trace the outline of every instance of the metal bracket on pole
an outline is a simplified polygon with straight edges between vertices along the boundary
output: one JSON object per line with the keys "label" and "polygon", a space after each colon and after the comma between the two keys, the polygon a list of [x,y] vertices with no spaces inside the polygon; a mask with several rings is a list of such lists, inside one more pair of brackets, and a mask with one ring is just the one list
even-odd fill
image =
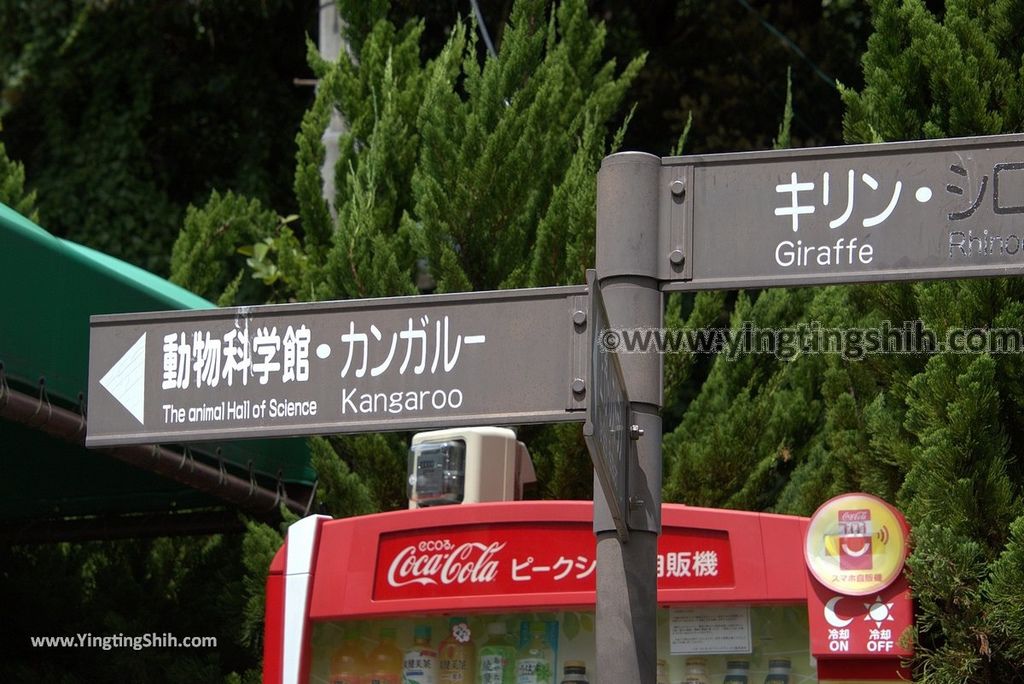
{"label": "metal bracket on pole", "polygon": [[663,282],[673,280],[690,280],[693,274],[692,245],[693,202],[694,170],[693,164],[662,167],[657,200],[659,208],[659,242],[658,279]]}
{"label": "metal bracket on pole", "polygon": [[570,411],[581,411],[588,408],[594,391],[590,385],[589,369],[591,361],[590,327],[594,325],[592,317],[588,315],[590,294],[580,294],[568,296],[568,316],[571,322],[569,328],[570,341],[569,346],[571,357],[569,361],[571,371],[570,376],[570,385],[567,392],[566,409]]}

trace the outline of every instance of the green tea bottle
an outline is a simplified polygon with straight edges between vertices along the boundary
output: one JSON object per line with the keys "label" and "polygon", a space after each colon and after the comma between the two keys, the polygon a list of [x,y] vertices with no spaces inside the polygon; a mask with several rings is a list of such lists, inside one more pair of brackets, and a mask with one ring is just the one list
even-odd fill
{"label": "green tea bottle", "polygon": [[493,622],[488,624],[487,629],[488,639],[479,652],[476,684],[516,684],[516,650],[508,633],[505,622]]}

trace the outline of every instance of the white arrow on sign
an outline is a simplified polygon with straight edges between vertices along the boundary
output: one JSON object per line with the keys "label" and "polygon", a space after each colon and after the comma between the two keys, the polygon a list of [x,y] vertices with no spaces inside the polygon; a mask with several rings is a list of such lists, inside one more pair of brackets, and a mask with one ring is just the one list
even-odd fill
{"label": "white arrow on sign", "polygon": [[100,384],[142,424],[144,424],[144,391],[145,351],[146,333],[143,333],[140,337],[100,380]]}

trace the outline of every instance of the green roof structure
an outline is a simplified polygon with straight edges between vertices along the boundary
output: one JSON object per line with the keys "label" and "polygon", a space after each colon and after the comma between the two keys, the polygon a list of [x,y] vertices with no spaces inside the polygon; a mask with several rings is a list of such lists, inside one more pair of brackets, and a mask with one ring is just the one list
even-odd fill
{"label": "green roof structure", "polygon": [[[138,516],[156,517],[171,532],[177,522],[189,520],[180,530],[215,531],[219,519],[237,524],[237,510],[276,515],[276,503],[296,509],[310,498],[315,479],[305,439],[266,440],[196,446],[187,451],[171,446],[89,450],[84,447],[84,400],[88,382],[89,318],[95,314],[213,308],[214,304],[168,281],[118,259],[52,235],[22,215],[0,203],[0,385],[0,527],[13,542],[64,538],[58,529],[75,529],[74,538],[118,536],[117,529],[140,529]],[[206,526],[194,524],[200,511]],[[210,511],[220,511],[220,517],[211,518]]]}

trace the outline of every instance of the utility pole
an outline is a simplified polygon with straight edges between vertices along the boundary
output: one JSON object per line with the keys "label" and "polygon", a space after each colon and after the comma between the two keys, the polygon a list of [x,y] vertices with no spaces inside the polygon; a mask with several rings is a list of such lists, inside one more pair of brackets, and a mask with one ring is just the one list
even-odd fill
{"label": "utility pole", "polygon": [[[337,216],[334,204],[335,190],[335,169],[339,156],[339,139],[346,129],[345,121],[337,110],[333,109],[330,121],[322,137],[322,142],[325,149],[325,158],[321,173],[323,181],[322,193],[330,209],[333,218]],[[349,47],[342,37],[342,21],[335,2],[323,2],[319,8],[319,22],[318,45],[320,56],[328,62],[336,62],[339,58],[342,48],[348,53]]]}
{"label": "utility pole", "polygon": [[[661,527],[662,460],[661,455],[662,356],[656,351],[619,356],[630,404],[634,437],[627,462],[628,511],[626,515],[629,532],[628,541],[619,539],[602,487],[595,476],[594,495],[594,529],[597,540],[596,679],[597,684],[654,684],[656,677],[657,643],[657,545]],[[628,152],[605,157],[598,175],[597,244],[596,271],[611,327],[661,327],[663,318],[663,299],[658,280],[659,232],[659,183],[662,159],[651,154]]]}

